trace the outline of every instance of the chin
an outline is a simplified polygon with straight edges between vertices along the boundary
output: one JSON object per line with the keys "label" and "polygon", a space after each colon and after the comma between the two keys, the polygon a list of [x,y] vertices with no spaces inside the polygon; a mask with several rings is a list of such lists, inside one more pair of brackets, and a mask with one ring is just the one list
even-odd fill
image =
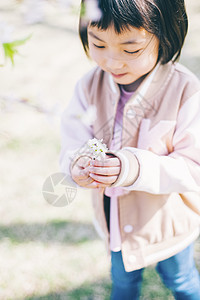
{"label": "chin", "polygon": [[129,79],[129,80],[124,78],[118,79],[114,78],[114,81],[119,84],[124,85],[129,85],[138,80],[140,78],[136,78],[134,79],[135,78]]}

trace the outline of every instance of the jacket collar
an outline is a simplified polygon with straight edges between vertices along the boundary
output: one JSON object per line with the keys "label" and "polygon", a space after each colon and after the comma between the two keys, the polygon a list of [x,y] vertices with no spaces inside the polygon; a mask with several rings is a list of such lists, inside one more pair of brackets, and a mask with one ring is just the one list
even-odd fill
{"label": "jacket collar", "polygon": [[[174,68],[171,63],[164,65],[158,64],[148,75],[141,84],[126,104],[123,113],[123,119],[122,146],[131,146],[135,147],[137,143],[137,137],[138,127],[142,118],[145,118],[145,114],[149,111],[157,111],[154,107],[154,101],[158,102],[162,100],[162,96],[163,90],[168,83],[173,73]],[[88,98],[97,106],[98,115],[94,127],[95,137],[99,139],[103,138],[105,143],[110,147],[112,139],[115,118],[118,102],[120,98],[120,88],[114,81],[111,75],[103,71],[98,66],[96,76],[98,76],[97,87],[93,96]]]}
{"label": "jacket collar", "polygon": [[[136,102],[140,101],[140,98],[145,98],[150,100],[153,98],[157,98],[158,96],[166,86],[168,83],[174,71],[174,66],[172,62],[170,60],[170,62],[164,65],[158,63],[155,67],[146,77],[134,93],[132,97],[129,100],[127,104],[133,103],[135,100]],[[116,102],[119,97],[115,97],[120,93],[118,84],[114,81],[112,76],[106,72],[105,76],[108,77],[109,86],[109,91],[112,95]]]}

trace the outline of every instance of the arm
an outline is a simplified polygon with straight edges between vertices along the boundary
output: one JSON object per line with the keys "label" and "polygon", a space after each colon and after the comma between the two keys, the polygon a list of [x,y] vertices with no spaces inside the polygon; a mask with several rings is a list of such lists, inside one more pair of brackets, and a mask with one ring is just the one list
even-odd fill
{"label": "arm", "polygon": [[75,93],[66,110],[63,112],[61,120],[61,145],[60,162],[61,170],[65,173],[68,178],[68,183],[72,180],[77,183],[80,187],[91,188],[105,187],[110,185],[116,180],[118,175],[120,171],[120,164],[119,159],[115,158],[115,159],[108,156],[106,158],[102,163],[103,167],[101,171],[101,181],[92,177],[91,169],[96,163],[98,166],[98,161],[91,161],[91,153],[86,152],[86,145],[89,139],[93,139],[93,134],[92,127],[86,124],[81,121],[80,116],[84,114],[88,108],[88,104],[82,91],[81,80],[76,86]]}
{"label": "arm", "polygon": [[74,94],[67,108],[63,113],[61,119],[61,141],[60,164],[61,170],[69,177],[71,177],[71,169],[72,167],[79,157],[84,156],[84,146],[87,141],[93,137],[92,130],[91,126],[86,125],[81,121],[80,116],[84,114],[88,108],[88,104],[83,92],[82,93],[81,81],[79,81],[76,86]]}
{"label": "arm", "polygon": [[[176,129],[173,140],[174,151],[167,156],[160,156],[150,151],[128,147],[124,148],[114,155],[122,154],[127,158],[122,161],[122,170],[120,176],[113,186],[126,186],[128,190],[142,191],[154,194],[166,194],[174,192],[182,193],[187,192],[200,192],[200,91],[187,101],[186,101],[180,110],[177,120]],[[135,161],[137,157],[136,169],[140,171],[138,177],[137,177],[129,172],[128,176],[120,183],[119,180],[122,175],[126,173],[127,167],[131,161]],[[130,176],[132,176],[132,182],[130,185]]]}

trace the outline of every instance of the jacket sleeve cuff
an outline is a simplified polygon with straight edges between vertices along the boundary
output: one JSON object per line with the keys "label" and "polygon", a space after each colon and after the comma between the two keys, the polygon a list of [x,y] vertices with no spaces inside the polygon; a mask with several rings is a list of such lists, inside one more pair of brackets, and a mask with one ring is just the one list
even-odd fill
{"label": "jacket sleeve cuff", "polygon": [[134,154],[127,150],[121,149],[123,150],[115,151],[110,151],[106,154],[112,154],[119,158],[121,165],[121,171],[117,179],[113,185],[112,183],[112,187],[116,187],[120,186],[123,187],[127,187],[133,184],[137,179],[139,175],[139,169],[140,169],[138,160]]}

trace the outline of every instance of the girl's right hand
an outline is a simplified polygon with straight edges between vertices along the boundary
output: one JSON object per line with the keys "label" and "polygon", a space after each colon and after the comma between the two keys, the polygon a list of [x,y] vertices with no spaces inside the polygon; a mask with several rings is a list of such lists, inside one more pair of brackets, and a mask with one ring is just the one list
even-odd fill
{"label": "girl's right hand", "polygon": [[78,159],[73,167],[71,172],[72,178],[78,185],[87,188],[96,188],[97,186],[95,182],[89,175],[89,170],[91,158],[87,156],[83,156]]}

